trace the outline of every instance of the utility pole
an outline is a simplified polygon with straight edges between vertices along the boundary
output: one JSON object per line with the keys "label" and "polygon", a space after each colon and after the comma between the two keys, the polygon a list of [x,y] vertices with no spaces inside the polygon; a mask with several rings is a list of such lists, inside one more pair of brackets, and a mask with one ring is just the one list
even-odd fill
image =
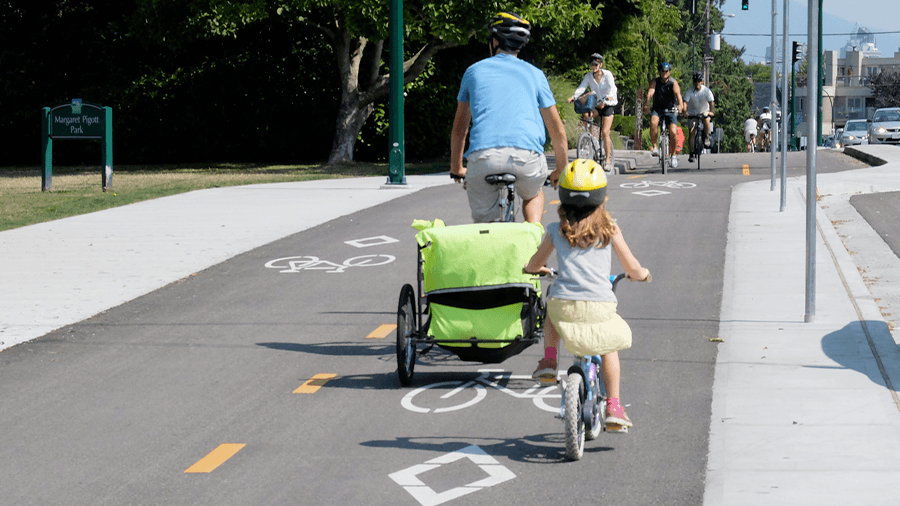
{"label": "utility pole", "polygon": [[710,51],[710,4],[711,0],[707,0],[705,8],[705,31],[706,37],[703,62],[703,66],[704,82],[709,86],[709,67],[711,58]]}
{"label": "utility pole", "polygon": [[774,118],[770,122],[771,181],[770,187],[770,191],[774,191],[776,186],[776,150],[772,147],[775,140],[775,132],[777,129],[777,124],[774,120],[777,111],[776,106],[777,102],[776,98],[777,88],[776,84],[777,76],[777,40],[776,36],[777,16],[777,0],[772,0],[771,48],[771,85],[770,112]]}

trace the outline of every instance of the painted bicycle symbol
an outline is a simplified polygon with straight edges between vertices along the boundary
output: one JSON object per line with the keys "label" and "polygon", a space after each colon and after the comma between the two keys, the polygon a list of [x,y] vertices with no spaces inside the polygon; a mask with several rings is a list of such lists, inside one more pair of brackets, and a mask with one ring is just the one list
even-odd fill
{"label": "painted bicycle symbol", "polygon": [[[531,375],[516,375],[497,369],[479,369],[480,376],[472,380],[463,380],[436,382],[411,391],[402,398],[401,404],[405,409],[419,413],[442,413],[455,411],[473,406],[485,398],[487,394],[486,386],[520,399],[531,399],[536,407],[542,410],[558,414],[561,395],[558,391],[556,385],[543,387],[535,385],[522,392],[515,391],[502,385],[510,380],[524,380],[533,381]],[[546,399],[556,399],[550,404],[545,403]],[[439,394],[447,389],[447,393]]]}
{"label": "painted bicycle symbol", "polygon": [[621,183],[619,187],[633,189],[641,189],[653,187],[663,187],[673,189],[677,189],[692,188],[696,187],[696,184],[688,182],[670,181],[648,181],[644,180],[644,181]]}
{"label": "painted bicycle symbol", "polygon": [[265,268],[280,269],[279,273],[298,273],[305,270],[323,270],[329,273],[343,273],[347,268],[354,267],[369,267],[385,265],[395,261],[395,257],[391,255],[381,254],[373,254],[350,258],[339,264],[327,260],[323,260],[315,256],[294,256],[281,258],[269,261],[265,264]]}

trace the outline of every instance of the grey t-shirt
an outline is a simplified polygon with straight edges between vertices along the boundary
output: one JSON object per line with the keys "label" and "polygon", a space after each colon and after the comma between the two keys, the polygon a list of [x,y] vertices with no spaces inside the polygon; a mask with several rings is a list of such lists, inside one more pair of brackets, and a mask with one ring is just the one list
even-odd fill
{"label": "grey t-shirt", "polygon": [[604,248],[591,247],[586,249],[571,246],[568,242],[560,233],[560,224],[556,222],[547,226],[547,232],[557,253],[558,267],[558,276],[549,291],[549,296],[557,299],[608,302],[617,302],[609,277],[611,269],[611,258],[612,242]]}

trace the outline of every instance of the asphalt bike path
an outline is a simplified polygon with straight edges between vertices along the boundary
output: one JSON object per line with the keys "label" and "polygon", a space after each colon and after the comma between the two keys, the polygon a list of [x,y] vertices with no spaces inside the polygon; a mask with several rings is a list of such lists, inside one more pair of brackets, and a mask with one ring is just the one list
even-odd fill
{"label": "asphalt bike path", "polygon": [[[510,493],[524,493],[530,505],[558,498],[575,501],[583,491],[546,485],[579,480],[598,496],[618,495],[641,503],[649,498],[678,497],[686,505],[700,498],[708,411],[694,411],[695,423],[672,425],[669,417],[686,411],[674,394],[689,382],[710,384],[714,347],[705,342],[704,379],[694,377],[694,358],[667,349],[680,339],[664,324],[669,315],[632,309],[642,349],[626,366],[633,399],[632,416],[644,423],[642,431],[590,445],[580,467],[547,465],[563,463],[563,426],[549,410],[559,400],[518,397],[488,386],[485,402],[443,413],[420,413],[403,406],[402,401],[418,409],[452,408],[461,402],[439,398],[456,387],[447,383],[411,396],[415,389],[437,383],[476,379],[484,365],[463,362],[442,351],[421,358],[412,389],[399,388],[393,337],[365,339],[382,325],[394,322],[400,285],[415,282],[414,218],[441,218],[452,224],[469,222],[464,191],[450,185],[414,193],[257,248],[120,306],[16,348],[4,368],[4,384],[18,393],[5,412],[18,414],[5,424],[30,444],[9,446],[4,473],[18,484],[10,498],[21,504],[38,504],[65,495],[74,504],[128,501],[134,503],[285,503],[296,497],[314,497],[322,504],[365,502],[375,495],[402,504],[433,504],[465,491],[452,504],[503,503]],[[494,367],[516,375],[502,380],[502,385],[521,396],[536,386],[529,376],[540,354],[539,346]],[[221,445],[247,445],[203,478],[186,477],[184,471]],[[651,221],[638,201],[650,198],[612,188],[613,197],[622,202],[620,221]],[[648,307],[660,307],[661,294],[649,295],[654,285],[623,285],[623,308],[629,304],[625,291]],[[631,245],[648,251],[643,260],[663,272],[668,251],[652,255],[635,227]],[[36,355],[54,360],[38,379],[27,373]],[[313,394],[292,393],[311,378],[331,374]],[[716,294],[708,293],[703,325],[714,325]],[[613,455],[618,463],[598,478],[597,469]],[[472,401],[479,390],[471,387],[455,397]],[[107,461],[114,456],[126,465],[110,470]],[[368,256],[369,264],[354,261],[344,268],[347,259]],[[441,467],[419,477],[421,465]],[[710,405],[708,385],[698,404]],[[689,321],[680,325],[688,335],[703,334],[691,330]],[[395,261],[375,266],[389,254]],[[718,205],[724,223],[724,197]]]}
{"label": "asphalt bike path", "polygon": [[[721,385],[715,353],[734,339],[719,328],[723,285],[728,291],[729,222],[733,223],[732,186],[767,174],[751,160],[750,177],[740,167],[672,172],[665,178],[639,168],[611,179],[611,207],[637,257],[655,273],[651,285],[625,283],[620,290],[620,311],[635,331],[635,347],[623,354],[623,393],[637,427],[628,435],[600,435],[579,463],[564,464],[562,424],[543,408],[555,401],[525,395],[535,384],[529,379],[501,376],[498,389],[481,380],[483,365],[463,362],[446,352],[433,352],[418,361],[414,386],[403,390],[397,382],[393,334],[384,336],[382,325],[395,322],[397,296],[403,283],[416,283],[412,218],[442,218],[450,224],[469,222],[464,192],[457,186],[442,185],[402,195],[252,249],[129,302],[2,353],[3,427],[0,474],[17,485],[0,492],[3,503],[44,504],[66,497],[69,504],[198,504],[295,503],[298,497],[316,498],[316,503],[503,504],[512,496],[527,505],[593,496],[633,504],[700,504],[736,504],[745,484],[736,477],[758,476],[769,464],[760,456],[758,468],[721,466],[721,442],[743,441],[735,431],[717,440],[715,388]],[[537,345],[493,368],[527,378],[541,353]],[[202,475],[183,472],[208,453],[230,443],[234,455]],[[435,394],[451,393],[459,380],[482,381],[484,396],[470,386],[456,395],[474,402],[471,406],[435,413],[460,404]],[[845,170],[844,156],[820,156],[820,171]],[[646,189],[619,185],[647,181]],[[745,393],[728,391],[729,400]]]}

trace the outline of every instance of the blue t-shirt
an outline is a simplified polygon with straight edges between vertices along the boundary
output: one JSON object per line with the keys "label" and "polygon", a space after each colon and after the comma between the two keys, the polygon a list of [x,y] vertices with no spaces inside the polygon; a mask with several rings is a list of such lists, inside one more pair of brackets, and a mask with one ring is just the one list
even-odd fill
{"label": "blue t-shirt", "polygon": [[500,53],[470,66],[464,74],[457,100],[461,102],[468,102],[472,113],[472,124],[467,155],[471,152],[489,148],[504,147],[514,147],[543,153],[546,137],[544,124],[539,109],[555,106],[556,102],[546,77],[540,69],[510,54]]}
{"label": "blue t-shirt", "polygon": [[612,241],[604,248],[597,248],[593,246],[586,249],[571,246],[565,238],[560,234],[560,222],[553,222],[545,228],[557,253],[558,267],[558,276],[549,290],[549,297],[568,300],[610,302],[617,302],[609,277],[611,269],[611,259]]}

